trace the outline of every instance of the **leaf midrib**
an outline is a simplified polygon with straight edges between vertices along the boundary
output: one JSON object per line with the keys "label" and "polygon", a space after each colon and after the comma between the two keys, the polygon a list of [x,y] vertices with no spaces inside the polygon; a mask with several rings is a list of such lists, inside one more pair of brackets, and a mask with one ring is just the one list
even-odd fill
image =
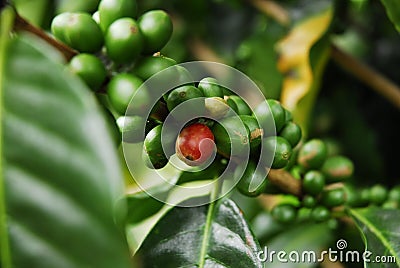
{"label": "leaf midrib", "polygon": [[[391,255],[395,257],[396,261],[396,262],[400,267],[400,261],[395,251],[391,246],[389,242],[382,234],[377,228],[375,228],[373,224],[368,221],[369,220],[354,210],[350,210],[350,213],[360,221],[368,228],[369,228],[372,233],[380,240]],[[368,247],[367,240],[366,242],[366,246]]]}

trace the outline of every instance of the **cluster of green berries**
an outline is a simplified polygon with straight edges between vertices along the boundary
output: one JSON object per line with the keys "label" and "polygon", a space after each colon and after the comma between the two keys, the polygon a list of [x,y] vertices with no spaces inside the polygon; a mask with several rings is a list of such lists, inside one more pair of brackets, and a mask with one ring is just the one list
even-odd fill
{"label": "cluster of green berries", "polygon": [[[122,103],[118,96],[113,96],[117,92],[128,98],[133,94],[129,91],[137,88],[148,73],[147,66],[139,66],[149,64],[145,59],[153,54],[160,51],[170,39],[173,28],[170,16],[164,10],[150,10],[137,18],[137,4],[135,0],[101,0],[97,11],[92,14],[84,12],[65,12],[58,15],[52,20],[51,31],[54,37],[80,53],[69,62],[69,69],[75,73],[94,91],[98,91],[109,79],[113,80],[115,71],[122,69],[126,71],[122,79],[128,80],[131,86],[116,89],[111,87],[120,84],[119,77],[111,85],[110,99],[118,112],[123,112],[126,101]],[[175,64],[174,60],[161,58],[157,63],[170,66]],[[139,71],[140,75],[132,71],[132,66]],[[145,74],[141,73],[141,69],[146,69]]]}
{"label": "cluster of green berries", "polygon": [[[200,165],[206,162],[215,151],[219,156],[226,159],[246,157],[250,156],[251,160],[245,167],[239,188],[245,188],[246,181],[250,181],[255,167],[262,150],[265,155],[273,155],[272,168],[282,168],[288,165],[292,150],[301,139],[301,128],[293,122],[290,113],[282,107],[277,100],[267,100],[262,106],[267,106],[266,116],[262,113],[254,113],[245,100],[222,87],[215,78],[205,77],[201,81],[177,87],[164,94],[160,101],[167,109],[170,114],[175,108],[189,100],[199,100],[183,112],[173,113],[173,118],[178,122],[186,122],[186,118],[195,118],[189,120],[175,138],[172,134],[170,139],[163,139],[164,146],[171,148],[175,146],[175,151],[180,159],[189,165],[194,166]],[[168,157],[161,146],[162,121],[146,135],[144,145],[149,167],[162,168],[168,163]],[[268,117],[271,121],[282,120],[279,132],[282,136],[266,136],[266,132],[261,128],[258,119],[262,116]],[[205,116],[196,117],[196,114],[204,114]],[[238,169],[243,169],[243,165],[238,165]],[[250,192],[246,193],[253,196],[256,194]],[[264,168],[264,178],[266,178],[266,173]],[[261,187],[255,192],[261,192]]]}
{"label": "cluster of green berries", "polygon": [[287,223],[294,221],[297,217],[298,211],[301,209],[308,211],[308,217],[317,222],[326,221],[331,218],[332,209],[347,204],[348,195],[343,183],[352,177],[354,169],[353,162],[346,157],[338,155],[328,156],[328,152],[326,144],[321,139],[313,139],[306,142],[296,151],[294,163],[287,169],[295,178],[301,180],[302,190],[302,196],[295,205],[284,203],[279,204],[272,209],[272,214],[275,219],[280,222]]}
{"label": "cluster of green berries", "polygon": [[347,196],[347,205],[353,207],[364,207],[372,205],[377,206],[388,209],[396,209],[400,208],[400,185],[395,186],[389,189],[379,183],[368,188],[357,189],[350,185],[346,185],[345,189]]}

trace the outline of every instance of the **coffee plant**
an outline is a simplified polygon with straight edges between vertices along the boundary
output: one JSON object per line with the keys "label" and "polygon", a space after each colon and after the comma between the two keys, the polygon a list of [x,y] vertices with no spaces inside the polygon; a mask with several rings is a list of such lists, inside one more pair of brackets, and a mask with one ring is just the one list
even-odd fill
{"label": "coffee plant", "polygon": [[399,84],[400,2],[391,0],[371,1],[339,1],[195,0],[191,1],[103,0],[74,1],[60,0],[1,1],[0,34],[0,154],[0,267],[164,267],[400,267],[400,185],[398,169],[400,88]]}

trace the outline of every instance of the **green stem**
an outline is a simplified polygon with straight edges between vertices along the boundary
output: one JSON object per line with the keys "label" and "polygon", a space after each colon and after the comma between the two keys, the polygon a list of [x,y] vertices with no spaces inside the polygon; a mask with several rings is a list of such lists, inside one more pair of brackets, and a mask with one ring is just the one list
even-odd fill
{"label": "green stem", "polygon": [[205,261],[207,253],[209,241],[208,241],[210,237],[211,233],[213,217],[215,212],[216,206],[216,204],[218,200],[218,196],[221,188],[222,182],[215,180],[216,185],[211,194],[210,197],[211,202],[208,208],[206,221],[204,229],[204,233],[203,240],[201,245],[201,249],[199,259],[199,268],[204,268],[205,266]]}
{"label": "green stem", "polygon": [[7,7],[2,10],[0,17],[1,26],[0,31],[0,100],[0,156],[1,154],[0,163],[0,234],[0,247],[1,267],[6,268],[11,268],[12,264],[9,240],[8,233],[7,216],[6,211],[5,188],[5,184],[3,164],[3,123],[3,94],[5,63],[5,59],[7,46],[9,39],[9,35],[13,26],[15,14],[11,7]]}

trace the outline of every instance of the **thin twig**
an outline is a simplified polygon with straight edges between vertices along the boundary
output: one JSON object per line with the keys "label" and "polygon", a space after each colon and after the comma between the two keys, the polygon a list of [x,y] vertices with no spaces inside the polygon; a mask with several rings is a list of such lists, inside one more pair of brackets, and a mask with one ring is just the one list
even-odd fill
{"label": "thin twig", "polygon": [[349,54],[345,52],[336,46],[332,44],[331,56],[334,61],[344,69],[356,77],[362,82],[369,86],[373,89],[378,93],[383,96],[395,106],[400,109],[400,88],[394,83],[375,70],[360,61]]}
{"label": "thin twig", "polygon": [[270,169],[269,171],[268,178],[270,182],[277,186],[283,191],[287,193],[289,193],[298,197],[302,197],[302,188],[301,181],[297,179],[294,178],[289,172],[282,169]]}
{"label": "thin twig", "polygon": [[248,0],[254,7],[266,15],[273,18],[275,20],[280,24],[285,26],[289,25],[290,21],[290,17],[288,12],[280,5],[274,1],[268,0]]}
{"label": "thin twig", "polygon": [[41,29],[33,25],[19,15],[17,13],[16,15],[14,27],[14,30],[19,31],[25,31],[33,34],[37,36],[61,52],[67,61],[71,60],[74,56],[78,54],[76,51],[64,44],[58,41],[51,37],[47,34]]}

